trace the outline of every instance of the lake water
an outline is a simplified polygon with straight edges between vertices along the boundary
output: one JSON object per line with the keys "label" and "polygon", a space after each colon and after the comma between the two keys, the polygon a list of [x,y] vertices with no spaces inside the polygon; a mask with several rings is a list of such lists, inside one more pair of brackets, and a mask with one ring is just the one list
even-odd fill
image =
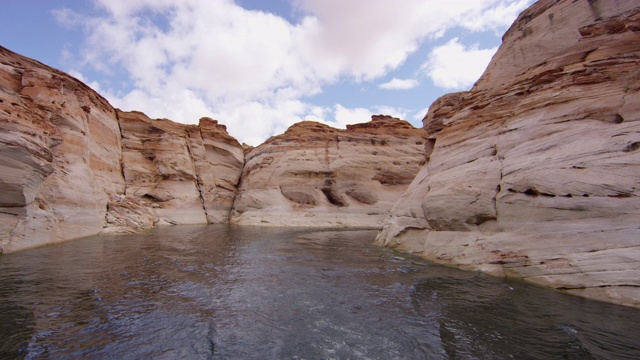
{"label": "lake water", "polygon": [[582,299],[522,283],[434,265],[372,245],[376,232],[217,226],[171,226],[136,235],[98,236],[0,257],[0,359],[413,359],[640,359],[640,310]]}

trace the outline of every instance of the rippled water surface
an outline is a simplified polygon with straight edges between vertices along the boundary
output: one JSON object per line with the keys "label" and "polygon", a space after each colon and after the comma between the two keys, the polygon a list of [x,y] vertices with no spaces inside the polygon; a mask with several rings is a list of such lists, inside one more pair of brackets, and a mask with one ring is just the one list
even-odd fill
{"label": "rippled water surface", "polygon": [[177,226],[135,235],[99,236],[0,257],[0,358],[55,359],[392,359],[640,359],[640,311],[578,298],[520,283],[429,264],[371,245],[376,231],[329,231],[217,226]]}

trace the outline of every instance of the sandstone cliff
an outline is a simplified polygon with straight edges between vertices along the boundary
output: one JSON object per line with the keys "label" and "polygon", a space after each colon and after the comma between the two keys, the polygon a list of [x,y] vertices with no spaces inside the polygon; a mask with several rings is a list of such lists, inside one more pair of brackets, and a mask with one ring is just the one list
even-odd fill
{"label": "sandstone cliff", "polygon": [[103,232],[133,231],[164,224],[233,222],[237,224],[307,226],[378,227],[391,209],[377,242],[411,251],[433,261],[515,277],[585,296],[640,307],[640,41],[640,4],[635,0],[589,0],[561,1],[541,0],[522,13],[503,38],[503,45],[471,91],[445,95],[433,103],[423,121],[426,133],[401,120],[383,116],[340,130],[312,122],[301,122],[252,150],[237,143],[215,119],[203,118],[198,126],[177,124],[165,119],[153,120],[138,112],[120,112],[81,82],[61,72],[0,47],[0,254]]}
{"label": "sandstone cliff", "polygon": [[437,262],[517,277],[580,295],[640,307],[640,75],[640,4],[636,1],[540,1],[521,14],[504,38],[504,43],[472,91],[445,95],[433,103],[423,122],[434,147],[428,149],[429,160],[395,206],[377,239],[379,243],[412,251]]}
{"label": "sandstone cliff", "polygon": [[177,124],[166,120],[152,121],[142,114],[118,112],[103,98],[81,82],[59,71],[0,47],[0,190],[0,253],[53,243],[107,231],[134,231],[166,223],[217,223],[227,221],[244,160],[242,146],[226,133],[226,129],[214,120],[202,118],[199,126]]}
{"label": "sandstone cliff", "polygon": [[180,124],[164,119],[152,120],[140,112],[124,112],[118,111],[123,137],[123,172],[126,183],[126,197],[132,199],[155,213],[154,222],[164,224],[222,223],[227,222],[244,162],[243,148],[235,139],[228,135],[224,126],[209,118],[202,118],[198,126]]}
{"label": "sandstone cliff", "polygon": [[110,194],[124,194],[124,181],[120,169],[121,138],[114,110],[108,102],[79,81],[63,73],[30,59],[20,56],[0,47],[0,188],[0,251],[11,251],[98,233],[104,227],[106,206]]}
{"label": "sandstone cliff", "polygon": [[371,122],[347,126],[346,130],[337,129],[315,122],[306,121],[293,125],[283,134],[272,138],[248,153],[240,187],[231,218],[231,223],[257,225],[262,224],[292,226],[379,227],[393,205],[424,163],[425,132],[415,128],[405,121],[386,116],[373,116]]}
{"label": "sandstone cliff", "polygon": [[[274,225],[379,227],[393,204],[411,181],[424,162],[425,132],[404,121],[386,116],[375,116],[371,122],[349,126],[347,130],[334,129],[318,123],[303,122],[254,149],[240,144],[215,120],[202,118],[198,126],[178,124],[166,119],[150,119],[141,112],[125,112],[113,109],[107,101],[78,80],[38,62],[0,48],[0,234],[0,254],[104,232],[124,232],[137,231],[159,225],[228,222],[235,201],[232,222],[242,224],[269,224]],[[241,175],[244,180],[236,198]]]}

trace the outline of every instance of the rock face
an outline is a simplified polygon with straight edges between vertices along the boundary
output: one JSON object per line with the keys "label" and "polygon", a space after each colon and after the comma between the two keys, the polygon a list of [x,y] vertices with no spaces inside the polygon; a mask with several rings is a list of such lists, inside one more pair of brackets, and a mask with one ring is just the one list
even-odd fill
{"label": "rock face", "polygon": [[[232,222],[242,224],[262,224],[296,226],[328,226],[379,227],[391,207],[424,163],[425,132],[404,121],[386,116],[374,116],[371,122],[349,126],[347,130],[334,129],[318,123],[303,122],[254,149],[247,148],[228,135],[224,126],[209,118],[202,118],[198,126],[178,124],[166,119],[150,119],[142,113],[117,111],[104,99],[78,80],[38,62],[0,48],[0,215],[0,254],[104,232],[131,232],[159,225],[228,222],[234,205]],[[244,178],[237,198],[241,174]],[[248,155],[245,167],[245,151]]]}
{"label": "rock face", "polygon": [[592,24],[597,21],[621,14],[638,5],[636,0],[584,0],[572,1],[540,0],[520,15],[503,37],[503,42],[486,70],[474,87],[474,90],[485,90],[511,82],[514,77],[533,67],[538,65],[555,56],[562,55],[568,47],[579,41],[583,35],[579,29]]}
{"label": "rock face", "polygon": [[390,210],[376,241],[410,251],[437,262],[519,278],[584,296],[640,307],[640,63],[640,5],[637,0],[541,0],[522,13],[503,38],[503,45],[471,91],[445,95],[433,103],[423,121],[426,132],[398,119],[375,115],[371,122],[339,130],[314,122],[302,122],[252,150],[241,145],[215,120],[203,117],[198,126],[177,124],[165,119],[153,120],[138,112],[120,112],[81,82],[61,72],[0,47],[0,254],[104,232],[134,231],[164,224],[216,223],[227,222],[253,225],[379,227]]}
{"label": "rock face", "polygon": [[121,138],[114,110],[105,100],[82,83],[61,72],[30,59],[20,56],[0,47],[0,188],[0,252],[6,252],[98,233],[103,229],[106,207],[110,194],[117,195],[124,193],[124,181],[120,169]]}
{"label": "rock face", "polygon": [[347,130],[339,130],[316,122],[306,121],[291,126],[284,134],[271,138],[248,153],[241,183],[230,221],[235,224],[260,225],[363,227],[379,227],[394,203],[406,188],[425,161],[423,153],[426,140],[424,131],[413,127],[408,122],[386,116],[374,116],[371,122],[347,126]]}
{"label": "rock face", "polygon": [[640,4],[636,1],[585,1],[540,1],[521,14],[504,38],[503,44],[482,77],[471,91],[446,95],[434,102],[423,122],[434,147],[426,149],[429,160],[395,206],[377,239],[379,243],[415,252],[433,261],[520,278],[583,296],[640,307],[640,105]]}
{"label": "rock face", "polygon": [[226,129],[214,120],[202,118],[199,126],[177,124],[167,120],[151,121],[144,114],[116,112],[107,101],[81,82],[59,71],[0,47],[0,190],[0,252],[10,252],[108,231],[133,231],[161,224],[186,223],[217,223],[227,221],[244,160],[242,146],[226,133]]}
{"label": "rock face", "polygon": [[123,137],[123,172],[126,183],[126,196],[157,214],[153,221],[160,224],[222,223],[227,221],[244,162],[243,148],[236,140],[228,135],[224,126],[209,118],[201,118],[199,126],[178,124],[166,119],[152,120],[140,112],[124,112],[118,111]]}

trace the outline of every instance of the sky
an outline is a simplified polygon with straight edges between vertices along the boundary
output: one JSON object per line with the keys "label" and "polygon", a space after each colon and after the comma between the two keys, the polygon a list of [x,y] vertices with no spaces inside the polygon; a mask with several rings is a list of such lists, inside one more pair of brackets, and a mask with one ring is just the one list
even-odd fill
{"label": "sky", "polygon": [[319,121],[342,129],[347,124],[367,122],[373,114],[385,114],[408,120],[418,128],[432,101],[446,93],[470,89],[482,73],[500,44],[502,36],[520,12],[532,4],[532,0],[59,0],[3,0],[0,15],[0,45],[68,73],[89,85],[118,109],[142,111],[152,118],[167,118],[180,123],[197,124],[200,117],[211,117],[226,125],[230,134],[242,142],[257,146],[269,137],[281,133],[294,123],[304,120]]}

